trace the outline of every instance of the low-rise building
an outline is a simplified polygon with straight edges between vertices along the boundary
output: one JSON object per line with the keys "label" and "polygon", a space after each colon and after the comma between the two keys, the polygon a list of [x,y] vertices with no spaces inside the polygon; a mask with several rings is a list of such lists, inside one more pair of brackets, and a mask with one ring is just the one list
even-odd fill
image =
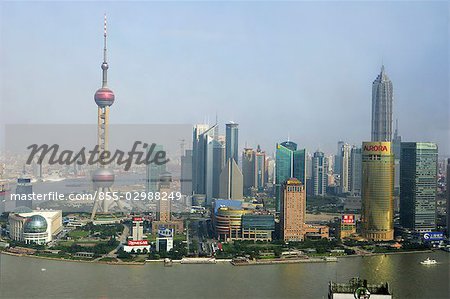
{"label": "low-rise building", "polygon": [[28,244],[45,244],[51,241],[62,229],[62,211],[60,210],[53,211],[53,210],[38,210],[34,211],[17,213],[10,213],[8,218],[10,235],[10,239],[17,241],[24,242]]}

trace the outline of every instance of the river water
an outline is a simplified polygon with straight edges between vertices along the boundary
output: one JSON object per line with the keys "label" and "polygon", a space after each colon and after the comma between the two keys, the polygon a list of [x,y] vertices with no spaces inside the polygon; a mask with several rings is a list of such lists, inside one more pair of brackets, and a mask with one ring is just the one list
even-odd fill
{"label": "river water", "polygon": [[[450,254],[440,251],[431,253],[416,253],[381,256],[340,258],[338,263],[315,263],[245,266],[237,267],[229,264],[203,265],[184,265],[176,264],[171,267],[165,267],[161,264],[149,264],[142,266],[110,265],[57,261],[0,255],[0,298],[326,298],[329,280],[344,282],[355,276],[368,279],[369,283],[389,282],[395,298],[450,298],[449,286]],[[420,265],[420,261],[428,257],[438,260],[438,265],[426,266]]]}

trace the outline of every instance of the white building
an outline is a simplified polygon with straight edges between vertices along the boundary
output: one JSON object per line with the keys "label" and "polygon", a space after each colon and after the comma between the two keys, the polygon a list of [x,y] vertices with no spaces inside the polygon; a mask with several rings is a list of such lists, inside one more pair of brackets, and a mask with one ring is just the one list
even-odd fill
{"label": "white building", "polygon": [[10,239],[17,241],[24,242],[28,244],[45,244],[51,241],[62,229],[62,210],[40,210],[32,211],[30,208],[30,211],[19,212],[13,213],[15,212],[10,213],[8,218],[10,235]]}

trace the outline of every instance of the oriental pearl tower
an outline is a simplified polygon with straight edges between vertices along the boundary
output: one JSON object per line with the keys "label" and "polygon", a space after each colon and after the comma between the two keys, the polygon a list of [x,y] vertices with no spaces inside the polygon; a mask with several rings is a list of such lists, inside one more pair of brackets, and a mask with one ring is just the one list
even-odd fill
{"label": "oriental pearl tower", "polygon": [[[102,87],[95,92],[94,99],[98,107],[98,139],[99,161],[99,167],[92,175],[92,179],[95,191],[94,204],[91,216],[91,220],[93,220],[98,209],[99,210],[104,213],[108,213],[108,210],[113,201],[107,197],[111,195],[111,186],[113,185],[115,176],[113,171],[105,167],[105,165],[102,153],[108,151],[109,121],[109,108],[114,102],[115,96],[112,90],[107,87],[107,71],[109,67],[107,60],[107,29],[106,14],[104,20],[104,40],[103,61],[101,65],[102,73]],[[116,204],[121,208],[119,202],[115,201]]]}

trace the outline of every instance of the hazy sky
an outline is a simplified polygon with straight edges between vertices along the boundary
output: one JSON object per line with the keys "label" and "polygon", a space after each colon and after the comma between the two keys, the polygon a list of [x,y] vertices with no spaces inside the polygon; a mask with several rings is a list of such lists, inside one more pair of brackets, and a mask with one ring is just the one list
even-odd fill
{"label": "hazy sky", "polygon": [[270,154],[277,143],[289,138],[312,152],[318,148],[331,153],[336,151],[338,139],[357,144],[370,139],[371,109],[371,88],[383,62],[394,85],[394,117],[399,119],[400,133],[405,141],[438,141],[441,154],[450,155],[449,120],[449,21],[450,7],[448,2],[258,2],[115,2],[111,3],[15,2],[2,2],[0,22],[1,123],[95,123],[97,119],[93,95],[101,83],[103,12],[108,14],[109,40],[109,85],[116,93],[116,101],[111,110],[110,123],[168,123],[201,124],[206,118],[213,122],[217,113],[223,134],[225,122],[232,120],[240,124],[240,146],[261,144]]}

